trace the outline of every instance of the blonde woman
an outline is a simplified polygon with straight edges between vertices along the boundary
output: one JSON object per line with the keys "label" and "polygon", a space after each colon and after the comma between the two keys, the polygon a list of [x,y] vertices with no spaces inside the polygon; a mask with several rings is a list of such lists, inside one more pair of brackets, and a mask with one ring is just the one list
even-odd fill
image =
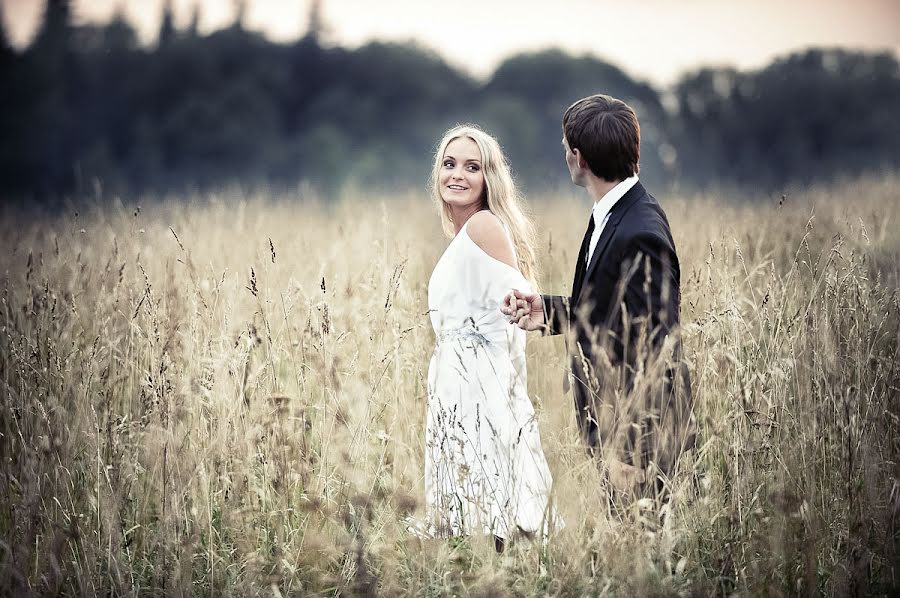
{"label": "blonde woman", "polygon": [[429,310],[437,342],[429,368],[425,460],[426,511],[430,536],[445,537],[480,534],[493,535],[498,551],[516,531],[545,533],[555,519],[550,503],[551,476],[541,446],[533,407],[527,395],[524,330],[510,324],[499,309],[510,288],[536,287],[532,224],[523,212],[508,165],[496,140],[475,126],[462,124],[447,131],[437,148],[432,178],[432,190],[445,232],[451,241],[433,270],[428,289]]}

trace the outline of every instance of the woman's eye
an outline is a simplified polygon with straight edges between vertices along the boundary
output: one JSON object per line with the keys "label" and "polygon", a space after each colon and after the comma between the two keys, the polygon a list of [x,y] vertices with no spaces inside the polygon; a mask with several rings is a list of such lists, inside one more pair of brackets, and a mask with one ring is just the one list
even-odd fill
{"label": "woman's eye", "polygon": [[471,172],[476,172],[479,170],[479,166],[475,164],[471,164],[466,168]]}
{"label": "woman's eye", "polygon": [[452,168],[454,167],[454,163],[450,160],[445,160],[443,164],[444,167],[447,168]]}

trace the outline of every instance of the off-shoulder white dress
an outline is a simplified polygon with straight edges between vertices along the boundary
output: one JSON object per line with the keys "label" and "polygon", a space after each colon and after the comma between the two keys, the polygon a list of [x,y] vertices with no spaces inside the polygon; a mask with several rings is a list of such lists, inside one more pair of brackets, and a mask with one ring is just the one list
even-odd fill
{"label": "off-shoulder white dress", "polygon": [[526,393],[525,332],[509,323],[500,310],[503,298],[511,289],[530,290],[530,285],[518,270],[488,255],[468,235],[465,224],[444,252],[433,272],[428,287],[428,304],[437,342],[429,367],[426,428],[425,471],[427,534],[437,537],[490,533],[505,539],[518,529],[545,534],[560,523],[550,502],[552,479],[541,445],[534,409]]}

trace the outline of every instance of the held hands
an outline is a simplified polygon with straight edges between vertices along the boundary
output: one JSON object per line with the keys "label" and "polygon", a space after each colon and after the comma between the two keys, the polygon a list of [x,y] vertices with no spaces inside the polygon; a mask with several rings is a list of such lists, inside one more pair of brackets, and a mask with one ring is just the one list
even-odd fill
{"label": "held hands", "polygon": [[545,325],[542,299],[540,294],[523,292],[518,290],[512,290],[504,299],[501,312],[509,317],[510,324],[515,324],[525,331],[541,330]]}

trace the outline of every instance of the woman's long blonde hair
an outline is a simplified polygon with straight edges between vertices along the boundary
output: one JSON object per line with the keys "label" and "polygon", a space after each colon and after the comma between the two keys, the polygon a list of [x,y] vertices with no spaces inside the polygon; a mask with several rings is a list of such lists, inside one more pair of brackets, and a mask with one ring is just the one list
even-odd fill
{"label": "woman's long blonde hair", "polygon": [[537,292],[537,271],[534,244],[535,233],[533,222],[523,209],[523,201],[516,188],[509,165],[497,141],[475,125],[464,124],[455,126],[447,131],[437,146],[431,180],[432,195],[438,209],[445,234],[451,238],[455,235],[455,229],[449,207],[443,200],[440,193],[439,177],[446,148],[455,139],[466,137],[476,143],[481,154],[482,168],[485,183],[484,198],[484,206],[500,219],[510,231],[520,271]]}

